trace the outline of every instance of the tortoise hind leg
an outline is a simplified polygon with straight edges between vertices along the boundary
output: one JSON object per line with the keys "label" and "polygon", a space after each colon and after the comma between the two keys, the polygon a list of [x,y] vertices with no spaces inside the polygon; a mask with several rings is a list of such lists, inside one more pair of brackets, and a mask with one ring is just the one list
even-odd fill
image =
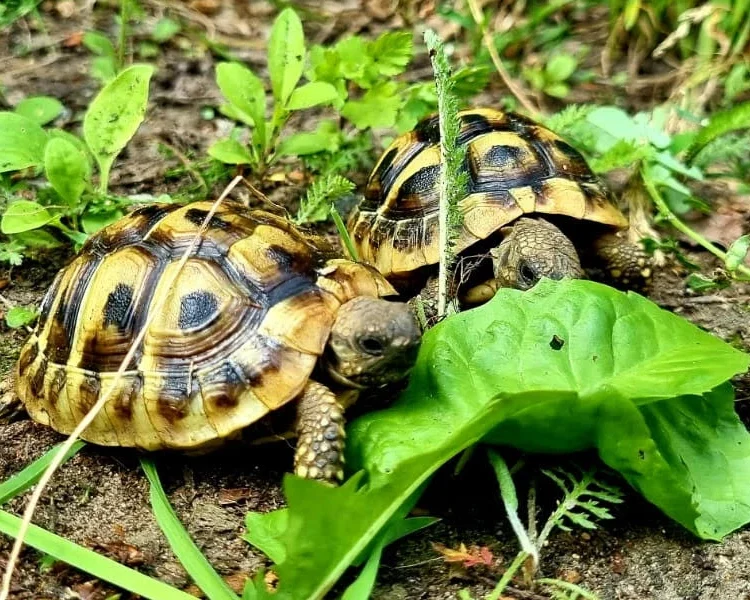
{"label": "tortoise hind leg", "polygon": [[26,412],[21,401],[16,392],[15,387],[15,374],[11,373],[4,379],[0,383],[0,424],[5,424],[13,422],[26,415]]}
{"label": "tortoise hind leg", "polygon": [[652,260],[640,244],[631,240],[627,231],[618,231],[603,234],[594,241],[594,252],[607,274],[618,287],[623,287],[627,289],[645,289],[648,285],[652,272]]}
{"label": "tortoise hind leg", "polygon": [[335,485],[343,480],[343,454],[345,437],[343,408],[333,393],[325,386],[310,380],[302,393],[298,406],[296,431],[298,438],[295,456],[295,474],[304,478],[320,480]]}

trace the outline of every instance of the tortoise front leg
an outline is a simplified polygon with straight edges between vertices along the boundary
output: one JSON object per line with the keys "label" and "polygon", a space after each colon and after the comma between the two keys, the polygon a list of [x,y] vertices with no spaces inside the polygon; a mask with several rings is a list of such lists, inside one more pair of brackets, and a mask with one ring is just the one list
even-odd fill
{"label": "tortoise front leg", "polygon": [[[437,276],[434,275],[429,277],[424,286],[417,296],[408,301],[408,303],[414,311],[418,320],[423,327],[429,327],[435,325],[439,320],[438,315],[439,293],[439,281]],[[454,303],[456,309],[458,303],[456,298],[457,288],[455,278],[451,278],[448,290],[448,315],[451,311],[450,304]]]}
{"label": "tortoise front leg", "polygon": [[594,242],[594,253],[602,265],[607,275],[619,286],[632,289],[642,289],[646,287],[650,279],[652,272],[651,259],[639,243],[632,241],[627,231],[619,231],[601,235]]}
{"label": "tortoise front leg", "polygon": [[301,477],[319,480],[336,485],[343,480],[344,449],[345,437],[343,408],[333,393],[326,386],[310,380],[302,393],[298,406],[296,430],[298,438],[295,460],[295,474]]}

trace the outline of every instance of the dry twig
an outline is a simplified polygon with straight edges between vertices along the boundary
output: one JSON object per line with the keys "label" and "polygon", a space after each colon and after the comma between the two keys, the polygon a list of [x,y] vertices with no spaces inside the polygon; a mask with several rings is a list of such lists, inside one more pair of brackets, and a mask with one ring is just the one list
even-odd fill
{"label": "dry twig", "polygon": [[490,33],[485,27],[481,10],[476,0],[467,0],[473,19],[481,31],[484,43],[489,53],[495,67],[502,81],[513,95],[530,115],[533,118],[539,118],[540,112],[531,101],[524,90],[511,78],[503,65]]}

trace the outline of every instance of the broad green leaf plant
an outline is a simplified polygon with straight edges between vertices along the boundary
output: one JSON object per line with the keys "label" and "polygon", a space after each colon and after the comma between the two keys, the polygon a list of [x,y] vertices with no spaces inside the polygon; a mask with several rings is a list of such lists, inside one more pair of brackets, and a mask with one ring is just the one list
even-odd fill
{"label": "broad green leaf plant", "polygon": [[[721,260],[730,276],[736,279],[750,280],[750,269],[743,264],[748,248],[745,236],[739,237],[726,253],[679,219],[692,208],[708,212],[711,206],[695,195],[688,185],[688,181],[698,182],[707,179],[706,173],[696,165],[696,157],[700,157],[703,166],[711,165],[711,153],[723,158],[721,146],[722,136],[746,129],[750,126],[750,103],[745,103],[715,114],[706,124],[678,135],[669,135],[665,130],[670,111],[664,106],[647,113],[643,112],[632,116],[619,108],[611,106],[574,106],[548,119],[547,125],[572,140],[576,146],[586,152],[593,170],[600,173],[623,167],[633,170],[634,180],[656,206],[658,217],[670,224]],[[694,274],[688,282],[699,281],[703,290],[720,285],[702,277],[696,281]],[[746,156],[750,146],[746,140],[737,149]],[[667,250],[674,247],[662,244]]]}
{"label": "broad green leaf plant", "polygon": [[[85,242],[86,236],[123,215],[122,207],[131,200],[108,195],[108,183],[113,163],[137,130],[144,119],[147,105],[149,84],[154,68],[147,65],[136,65],[126,69],[102,89],[89,106],[83,121],[83,139],[60,129],[41,127],[58,108],[50,102],[41,103],[38,99],[32,104],[27,102],[22,111],[0,113],[0,173],[20,172],[33,176],[43,173],[50,187],[38,190],[36,201],[16,199],[11,192],[0,224],[2,233],[19,243],[19,248],[53,244],[55,240],[44,228],[57,230],[78,245]],[[95,171],[99,182],[95,184]]]}
{"label": "broad green leaf plant", "polygon": [[[222,63],[216,69],[217,84],[228,103],[219,108],[221,113],[250,129],[249,143],[242,142],[243,129],[238,129],[229,138],[215,143],[208,151],[212,157],[226,164],[247,165],[260,175],[282,157],[306,157],[320,153],[328,153],[333,163],[346,137],[336,120],[321,120],[315,129],[284,136],[283,130],[292,113],[315,107],[330,107],[358,131],[395,127],[399,133],[412,128],[419,120],[438,108],[434,81],[409,84],[396,80],[405,70],[413,55],[412,33],[403,31],[387,32],[372,41],[356,36],[346,37],[330,47],[315,45],[307,50],[301,23],[293,9],[287,7],[279,14],[272,27],[268,47],[268,65],[271,92],[269,100],[264,81],[240,63]],[[462,67],[452,77],[458,97],[467,98],[486,87],[489,77],[489,68]]]}
{"label": "broad green leaf plant", "polygon": [[[268,45],[268,67],[271,84],[273,109],[269,120],[266,115],[267,99],[264,84],[252,71],[238,63],[221,63],[216,71],[218,85],[229,104],[222,106],[221,112],[252,129],[250,145],[243,145],[234,137],[216,142],[208,151],[211,156],[222,162],[230,164],[247,164],[261,174],[281,156],[289,154],[301,154],[306,150],[294,146],[294,137],[279,142],[281,133],[292,112],[333,103],[338,95],[335,88],[326,82],[309,82],[300,86],[306,55],[304,34],[299,16],[291,9],[287,8],[280,13],[273,24]],[[317,151],[321,148],[307,148]]]}
{"label": "broad green leaf plant", "polygon": [[322,599],[349,566],[361,560],[393,524],[400,521],[434,471],[466,448],[479,442],[547,453],[567,453],[592,448],[636,490],[674,520],[702,539],[717,540],[750,521],[750,436],[734,411],[730,378],[748,369],[750,357],[635,293],[625,294],[591,281],[543,281],[527,293],[505,288],[484,306],[455,315],[427,332],[407,389],[392,407],[359,418],[348,429],[347,464],[354,475],[340,488],[333,489],[289,475],[283,481],[288,504],[283,521],[275,513],[253,517],[253,540],[273,549],[280,586],[271,597],[260,578],[249,598]]}

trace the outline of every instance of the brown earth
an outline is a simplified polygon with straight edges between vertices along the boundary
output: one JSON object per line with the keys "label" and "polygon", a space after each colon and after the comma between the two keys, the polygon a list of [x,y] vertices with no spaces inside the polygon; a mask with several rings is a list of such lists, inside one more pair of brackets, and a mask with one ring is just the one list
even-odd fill
{"label": "brown earth", "polygon": [[[730,600],[750,598],[750,531],[736,532],[720,544],[699,542],[633,493],[628,493],[624,504],[614,510],[616,519],[591,532],[554,533],[543,553],[542,573],[574,582],[609,600]],[[442,519],[436,525],[387,549],[374,599],[449,599],[467,587],[477,599],[488,593],[517,550],[490,470],[477,458],[456,478],[446,470],[434,480],[419,508]],[[45,494],[33,522],[178,587],[197,592],[169,548],[150,512],[147,483],[134,452],[88,447],[62,467]],[[158,455],[158,464],[169,498],[193,538],[217,570],[236,588],[267,561],[241,539],[245,512],[271,510],[284,504],[279,483],[292,458],[291,449],[283,445],[252,452],[231,447],[205,457]],[[221,99],[213,80],[214,56],[201,45],[189,46],[179,41],[163,47],[157,59],[159,69],[153,83],[148,119],[117,164],[112,184],[118,193],[162,193],[190,184],[190,175],[165,180],[166,170],[182,164],[173,152],[160,151],[158,143],[166,143],[185,157],[201,157],[210,143],[226,134],[231,124],[221,119],[203,120],[198,108],[218,105]],[[90,54],[75,41],[81,31],[95,28],[112,32],[112,8],[105,5],[92,11],[87,2],[57,2],[42,4],[43,27],[30,20],[16,24],[0,42],[0,78],[6,103],[13,105],[25,96],[45,94],[59,98],[69,110],[58,125],[74,128],[99,85],[88,76]],[[267,2],[239,3],[208,1],[191,3],[143,2],[149,20],[170,7],[190,23],[188,37],[195,41],[206,27],[262,75],[265,67],[263,36],[275,11]],[[705,297],[686,293],[681,272],[673,265],[658,273],[651,298],[740,348],[750,348],[747,301],[750,289],[739,285]],[[115,592],[111,587],[61,563],[48,564],[35,550],[26,549],[14,579],[13,599],[105,599]],[[346,22],[349,31],[373,32],[403,24],[404,17],[393,13],[388,2],[367,2],[363,12],[355,1],[321,3],[320,11],[338,14],[338,19],[311,21],[311,37],[319,42],[341,33]],[[56,434],[25,419],[0,428],[0,481],[20,470],[62,438]],[[2,291],[13,304],[37,304],[64,256],[32,259],[0,277],[8,286]],[[452,571],[431,545],[435,541],[454,549],[462,544],[490,547],[495,566]],[[16,357],[24,334],[1,326],[0,373],[7,373]],[[284,202],[294,201],[302,187],[267,183],[263,191]],[[738,411],[749,421],[750,381],[738,378]],[[4,537],[0,541],[0,567],[5,562],[11,541]],[[691,253],[709,272],[716,264],[704,254]],[[510,597],[540,599],[548,596],[521,591],[506,593]],[[18,513],[24,508],[25,496],[11,501],[6,508]],[[583,101],[607,96],[600,88],[589,90]],[[209,17],[189,7],[218,10]],[[415,3],[413,18],[419,19],[423,3]],[[642,96],[631,98],[630,106],[644,104]]]}

